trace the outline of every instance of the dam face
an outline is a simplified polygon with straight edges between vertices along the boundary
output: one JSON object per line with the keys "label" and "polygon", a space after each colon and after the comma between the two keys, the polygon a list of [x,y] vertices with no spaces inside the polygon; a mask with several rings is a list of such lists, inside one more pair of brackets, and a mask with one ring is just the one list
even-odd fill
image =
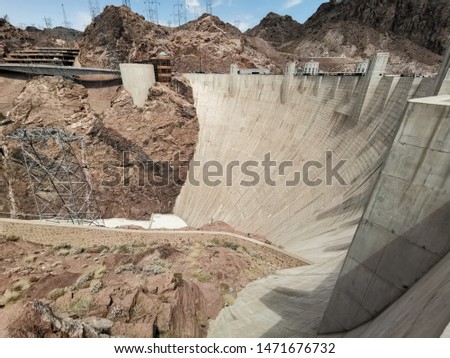
{"label": "dam face", "polygon": [[[349,336],[386,337],[439,337],[450,321],[450,311],[443,308],[450,298],[449,274],[450,224],[450,49],[437,79],[383,76],[387,61],[385,53],[373,60],[366,77],[294,77],[289,71],[283,76],[187,75],[193,87],[200,124],[200,137],[192,171],[198,182],[188,181],[177,200],[175,212],[194,227],[214,221],[224,221],[241,231],[261,234],[288,251],[311,261],[310,268],[286,271],[254,283],[242,291],[234,306],[224,309],[209,331],[210,337],[307,337],[323,334],[349,332]],[[243,186],[244,172],[239,170],[228,172],[227,182],[205,185],[202,164],[217,160],[223,167],[252,160],[255,166],[268,156],[276,164],[291,160],[293,165],[281,173],[275,165],[271,169],[274,186],[263,181]],[[307,162],[325,163],[331,152],[333,163],[345,163],[339,168],[343,180],[322,181],[318,186],[304,181],[294,185],[286,185],[286,178]],[[314,166],[312,179],[324,179],[331,165]],[[259,165],[259,175],[268,175]],[[254,316],[246,318],[250,309]]]}
{"label": "dam face", "polygon": [[[213,221],[224,221],[241,231],[262,234],[274,243],[313,262],[335,257],[336,253],[347,250],[400,124],[408,99],[427,95],[433,86],[432,79],[381,77],[377,72],[377,76],[319,77],[209,75],[187,74],[193,88],[200,125],[199,141],[194,160],[203,164],[209,161],[219,161],[225,168],[230,162],[263,161],[267,152],[275,162],[292,161],[293,167],[287,168],[283,174],[272,167],[272,177],[276,185],[272,186],[263,181],[251,186],[240,185],[241,181],[248,179],[237,167],[230,173],[231,179],[216,186],[208,186],[201,179],[199,185],[187,183],[176,202],[175,212],[191,226],[200,226]],[[307,161],[316,161],[323,164],[323,169],[310,169],[311,180],[324,179],[323,185],[313,186],[303,182],[292,186],[286,184]],[[326,184],[326,153],[331,153],[334,166],[341,160],[345,162],[339,173],[345,181],[345,186],[335,180]],[[198,167],[191,169],[195,178],[202,179],[202,170]],[[264,168],[258,166],[259,175],[264,176]]]}

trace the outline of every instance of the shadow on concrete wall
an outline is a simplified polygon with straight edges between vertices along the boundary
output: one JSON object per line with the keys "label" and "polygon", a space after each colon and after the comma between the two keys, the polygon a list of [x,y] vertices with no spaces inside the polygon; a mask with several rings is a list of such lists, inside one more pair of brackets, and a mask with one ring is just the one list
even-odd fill
{"label": "shadow on concrete wall", "polygon": [[82,85],[86,88],[88,89],[99,88],[110,87],[121,86],[122,84],[122,79],[120,78],[113,78],[109,79],[90,80],[82,79],[76,79],[76,82]]}
{"label": "shadow on concrete wall", "polygon": [[[418,281],[433,267],[450,252],[450,200],[447,203],[403,233],[392,233],[392,241],[386,244],[380,249],[362,262],[356,261],[352,256],[352,251],[358,244],[361,251],[364,247],[362,240],[380,240],[389,241],[387,232],[382,236],[366,221],[361,223],[357,233],[360,238],[357,242],[353,242],[349,254],[334,291],[321,328],[321,332],[328,333],[347,331],[355,328],[375,318],[400,297]],[[367,233],[359,233],[368,226]],[[429,319],[437,319],[435,316]]]}
{"label": "shadow on concrete wall", "polygon": [[310,338],[317,337],[319,328],[329,297],[331,296],[334,285],[332,281],[337,280],[337,273],[329,276],[313,291],[309,291],[297,290],[284,287],[277,287],[261,298],[264,305],[281,317],[281,320],[263,334],[260,338],[297,338],[295,337]]}
{"label": "shadow on concrete wall", "polygon": [[[447,203],[393,241],[361,263],[356,262],[348,272],[342,271],[334,290],[332,281],[337,279],[334,274],[329,275],[314,291],[295,290],[283,287],[278,287],[262,297],[261,301],[282,319],[264,334],[263,338],[296,337],[314,337],[321,333],[330,333],[341,334],[373,320],[406,292],[450,252],[450,200]],[[440,315],[429,317],[429,337],[438,337],[446,327],[450,319],[450,306],[444,306]],[[331,306],[327,309],[327,302],[329,296],[347,304],[335,307]],[[409,315],[414,316],[417,312],[417,308],[405,306],[404,310],[410,311]],[[406,337],[414,337],[414,325]],[[417,245],[418,238],[427,243],[423,245]],[[425,308],[429,301],[425,300],[420,303]],[[322,316],[324,321],[321,327]],[[430,299],[435,299],[432,294]]]}

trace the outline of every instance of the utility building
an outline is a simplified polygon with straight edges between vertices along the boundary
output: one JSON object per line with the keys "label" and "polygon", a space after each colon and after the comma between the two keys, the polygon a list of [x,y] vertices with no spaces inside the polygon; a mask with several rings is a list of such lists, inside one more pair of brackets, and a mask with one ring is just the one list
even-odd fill
{"label": "utility building", "polygon": [[366,61],[358,63],[356,67],[355,72],[356,74],[360,74],[362,75],[366,74],[367,71],[369,66],[369,60],[366,60]]}
{"label": "utility building", "polygon": [[305,66],[303,72],[306,75],[318,75],[320,66],[319,62],[314,61],[310,61],[305,64]]}
{"label": "utility building", "polygon": [[239,69],[238,73],[242,75],[269,75],[270,73],[270,69],[260,68],[255,68],[251,69]]}

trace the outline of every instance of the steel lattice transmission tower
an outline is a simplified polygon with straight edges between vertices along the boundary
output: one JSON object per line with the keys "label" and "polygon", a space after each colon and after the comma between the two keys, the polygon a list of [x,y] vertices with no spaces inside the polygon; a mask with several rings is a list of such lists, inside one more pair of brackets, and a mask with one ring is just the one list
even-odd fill
{"label": "steel lattice transmission tower", "polygon": [[175,23],[178,23],[178,27],[185,23],[187,22],[187,18],[185,1],[179,0],[177,0],[175,4],[174,5],[174,13]]}
{"label": "steel lattice transmission tower", "polygon": [[61,4],[62,8],[63,17],[63,21],[64,27],[69,29],[73,26],[72,25],[68,20],[65,9],[64,4]]}
{"label": "steel lattice transmission tower", "polygon": [[[89,172],[86,160],[84,137],[66,134],[63,129],[45,128],[18,129],[5,137],[8,140],[16,140],[20,146],[24,165],[27,170],[37,211],[41,220],[45,220],[69,222],[80,225],[85,224],[103,225],[101,214],[94,197],[89,177]],[[80,163],[76,155],[75,150],[79,153],[83,164]]]}
{"label": "steel lattice transmission tower", "polygon": [[152,22],[158,24],[159,24],[159,8],[158,8],[160,4],[158,1],[154,1],[146,0],[145,3],[147,7],[146,10],[147,19]]}
{"label": "steel lattice transmission tower", "polygon": [[206,0],[206,13],[210,14],[211,15],[213,14],[212,9],[212,0]]}
{"label": "steel lattice transmission tower", "polygon": [[126,6],[131,9],[131,0],[122,0],[122,4],[125,6]]}
{"label": "steel lattice transmission tower", "polygon": [[100,14],[100,10],[99,1],[97,0],[89,0],[89,8],[92,19],[93,19]]}
{"label": "steel lattice transmission tower", "polygon": [[51,29],[53,27],[52,20],[51,18],[44,17],[44,19],[45,25],[47,29]]}
{"label": "steel lattice transmission tower", "polygon": [[200,17],[201,7],[199,6],[193,6],[192,9],[192,11],[194,19],[196,19]]}

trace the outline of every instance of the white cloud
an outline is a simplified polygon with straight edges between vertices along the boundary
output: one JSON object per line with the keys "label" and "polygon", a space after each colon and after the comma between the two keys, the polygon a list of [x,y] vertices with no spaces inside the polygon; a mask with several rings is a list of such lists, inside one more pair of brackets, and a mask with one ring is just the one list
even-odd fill
{"label": "white cloud", "polygon": [[[92,20],[90,13],[86,11],[81,11],[76,13],[75,18],[74,16],[72,27],[77,30],[84,31],[85,27],[90,24]],[[69,21],[71,20],[70,18]]]}
{"label": "white cloud", "polygon": [[200,6],[200,1],[198,0],[187,0],[185,1],[187,6],[191,7]]}
{"label": "white cloud", "polygon": [[239,18],[238,21],[236,21],[232,22],[233,25],[238,27],[241,32],[244,32],[253,27],[257,24],[259,20],[258,20],[252,15],[247,15]]}
{"label": "white cloud", "polygon": [[288,9],[298,5],[304,1],[302,0],[286,0],[284,6],[283,4],[283,9]]}
{"label": "white cloud", "polygon": [[252,27],[250,23],[246,22],[240,22],[239,26],[238,27],[241,32],[245,32],[246,31]]}
{"label": "white cloud", "polygon": [[217,0],[213,2],[212,6],[213,8],[218,7],[223,5],[227,5],[230,6],[232,2],[232,0]]}

